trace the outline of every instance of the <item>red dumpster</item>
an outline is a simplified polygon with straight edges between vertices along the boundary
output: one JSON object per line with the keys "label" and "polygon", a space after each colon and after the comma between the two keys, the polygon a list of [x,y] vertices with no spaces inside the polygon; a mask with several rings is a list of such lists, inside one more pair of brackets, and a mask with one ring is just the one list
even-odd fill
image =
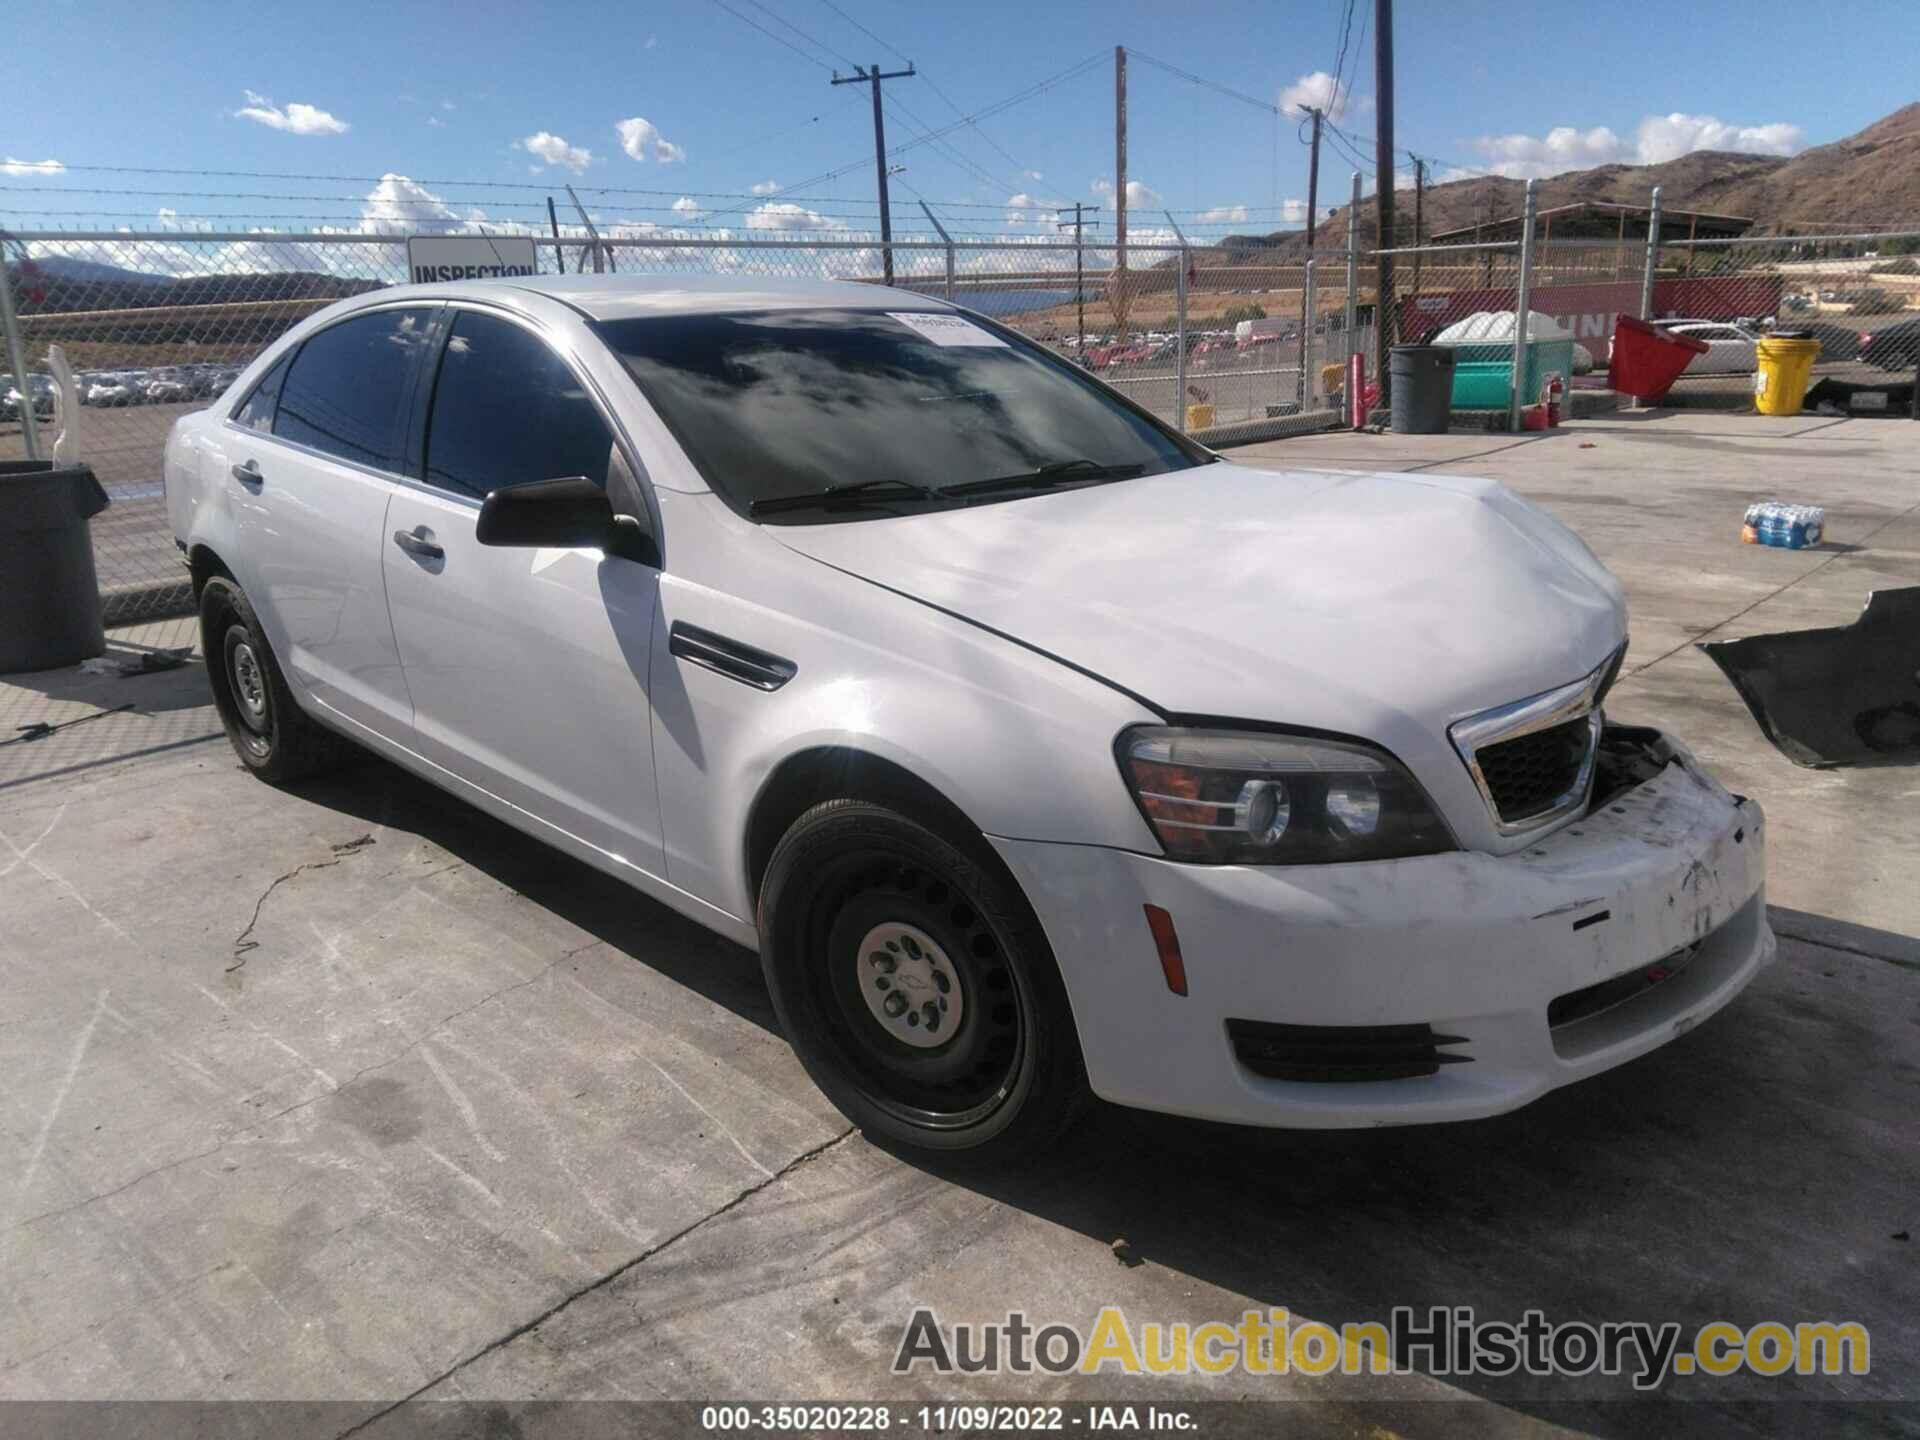
{"label": "red dumpster", "polygon": [[1656,400],[1664,396],[1695,355],[1707,353],[1709,347],[1703,341],[1671,333],[1636,318],[1622,314],[1617,316],[1609,364],[1609,385],[1615,392],[1645,400]]}

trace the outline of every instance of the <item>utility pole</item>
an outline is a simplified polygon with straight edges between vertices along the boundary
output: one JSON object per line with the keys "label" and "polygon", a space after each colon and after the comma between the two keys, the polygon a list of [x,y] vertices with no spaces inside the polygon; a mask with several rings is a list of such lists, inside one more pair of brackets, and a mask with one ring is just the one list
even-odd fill
{"label": "utility pole", "polygon": [[1115,127],[1116,149],[1114,201],[1116,218],[1115,222],[1116,264],[1123,308],[1128,305],[1124,297],[1127,265],[1127,144],[1126,53],[1123,46],[1115,46]]}
{"label": "utility pole", "polygon": [[1376,64],[1376,195],[1379,236],[1376,283],[1376,378],[1382,407],[1391,406],[1389,353],[1392,343],[1393,319],[1397,308],[1394,303],[1394,124],[1393,25],[1392,0],[1375,0]]}
{"label": "utility pole", "polygon": [[[1084,262],[1083,227],[1089,224],[1097,226],[1098,220],[1089,222],[1084,219],[1084,212],[1091,207],[1081,202],[1074,202],[1072,206],[1073,214],[1072,227],[1075,235],[1076,255],[1076,297],[1078,313],[1076,348],[1076,355],[1083,358],[1086,332],[1085,323]],[[1067,224],[1057,211],[1055,225],[1060,229],[1067,229]]]}
{"label": "utility pole", "polygon": [[1320,108],[1311,108],[1309,112],[1312,118],[1312,140],[1310,154],[1308,209],[1306,228],[1306,248],[1310,258],[1315,242],[1319,163],[1324,113]]}
{"label": "utility pole", "polygon": [[1417,303],[1420,294],[1422,257],[1419,247],[1424,246],[1423,215],[1425,161],[1418,156],[1414,158],[1415,176],[1415,198],[1414,245],[1412,293]]}
{"label": "utility pole", "polygon": [[892,244],[881,82],[889,79],[913,77],[916,71],[910,62],[906,70],[882,73],[877,63],[851,77],[841,77],[835,71],[831,83],[836,86],[854,83],[868,83],[871,87],[876,156],[876,166],[885,285],[892,286],[894,282],[894,261]]}

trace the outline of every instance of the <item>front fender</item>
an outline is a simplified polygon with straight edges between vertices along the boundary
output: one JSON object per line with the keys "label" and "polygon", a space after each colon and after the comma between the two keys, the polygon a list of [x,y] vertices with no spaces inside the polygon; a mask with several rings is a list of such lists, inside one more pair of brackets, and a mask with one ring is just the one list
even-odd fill
{"label": "front fender", "polygon": [[[1112,744],[1122,727],[1159,718],[1134,699],[1015,642],[796,554],[749,527],[694,523],[670,513],[667,522],[681,542],[674,572],[662,577],[649,680],[669,880],[740,917],[752,914],[743,836],[756,799],[781,763],[810,749],[851,748],[890,762],[933,787],[986,835],[1159,851],[1114,765]],[[677,621],[778,656],[795,666],[791,680],[768,692],[672,654],[671,631]],[[661,493],[669,512],[720,501]],[[697,582],[708,574],[729,576],[725,590]]]}

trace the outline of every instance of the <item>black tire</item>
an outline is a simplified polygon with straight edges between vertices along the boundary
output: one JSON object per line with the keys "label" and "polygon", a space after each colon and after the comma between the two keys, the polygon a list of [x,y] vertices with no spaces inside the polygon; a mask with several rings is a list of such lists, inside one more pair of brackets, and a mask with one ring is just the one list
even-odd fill
{"label": "black tire", "polygon": [[263,780],[279,785],[335,767],[355,752],[349,742],[314,723],[299,709],[264,632],[239,585],[224,575],[210,577],[202,588],[199,608],[202,646],[213,699],[231,743],[243,764]]}
{"label": "black tire", "polygon": [[[876,1142],[982,1163],[1003,1163],[1055,1142],[1079,1116],[1087,1099],[1085,1076],[1065,989],[1041,928],[1024,899],[977,836],[949,837],[884,804],[838,798],[812,806],[783,835],[769,862],[757,905],[763,969],[783,1029],[809,1075],[835,1105]],[[950,1017],[948,1034],[933,1033]]]}

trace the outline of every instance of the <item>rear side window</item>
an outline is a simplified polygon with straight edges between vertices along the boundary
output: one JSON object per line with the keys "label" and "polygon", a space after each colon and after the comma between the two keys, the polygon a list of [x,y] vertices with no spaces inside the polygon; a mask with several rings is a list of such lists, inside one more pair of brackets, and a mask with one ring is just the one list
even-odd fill
{"label": "rear side window", "polygon": [[595,405],[570,367],[537,336],[513,323],[470,310],[456,314],[436,381],[427,437],[426,477],[429,483],[481,498],[491,490],[548,479],[584,476],[605,487],[613,437]]}
{"label": "rear side window", "polygon": [[289,356],[281,359],[256,386],[244,403],[233,412],[232,419],[238,424],[250,429],[263,432],[271,432],[280,391],[290,363]]}
{"label": "rear side window", "polygon": [[354,317],[312,335],[299,349],[281,386],[272,432],[277,436],[362,465],[398,472],[415,359],[426,343],[433,311],[424,308],[384,310]]}

